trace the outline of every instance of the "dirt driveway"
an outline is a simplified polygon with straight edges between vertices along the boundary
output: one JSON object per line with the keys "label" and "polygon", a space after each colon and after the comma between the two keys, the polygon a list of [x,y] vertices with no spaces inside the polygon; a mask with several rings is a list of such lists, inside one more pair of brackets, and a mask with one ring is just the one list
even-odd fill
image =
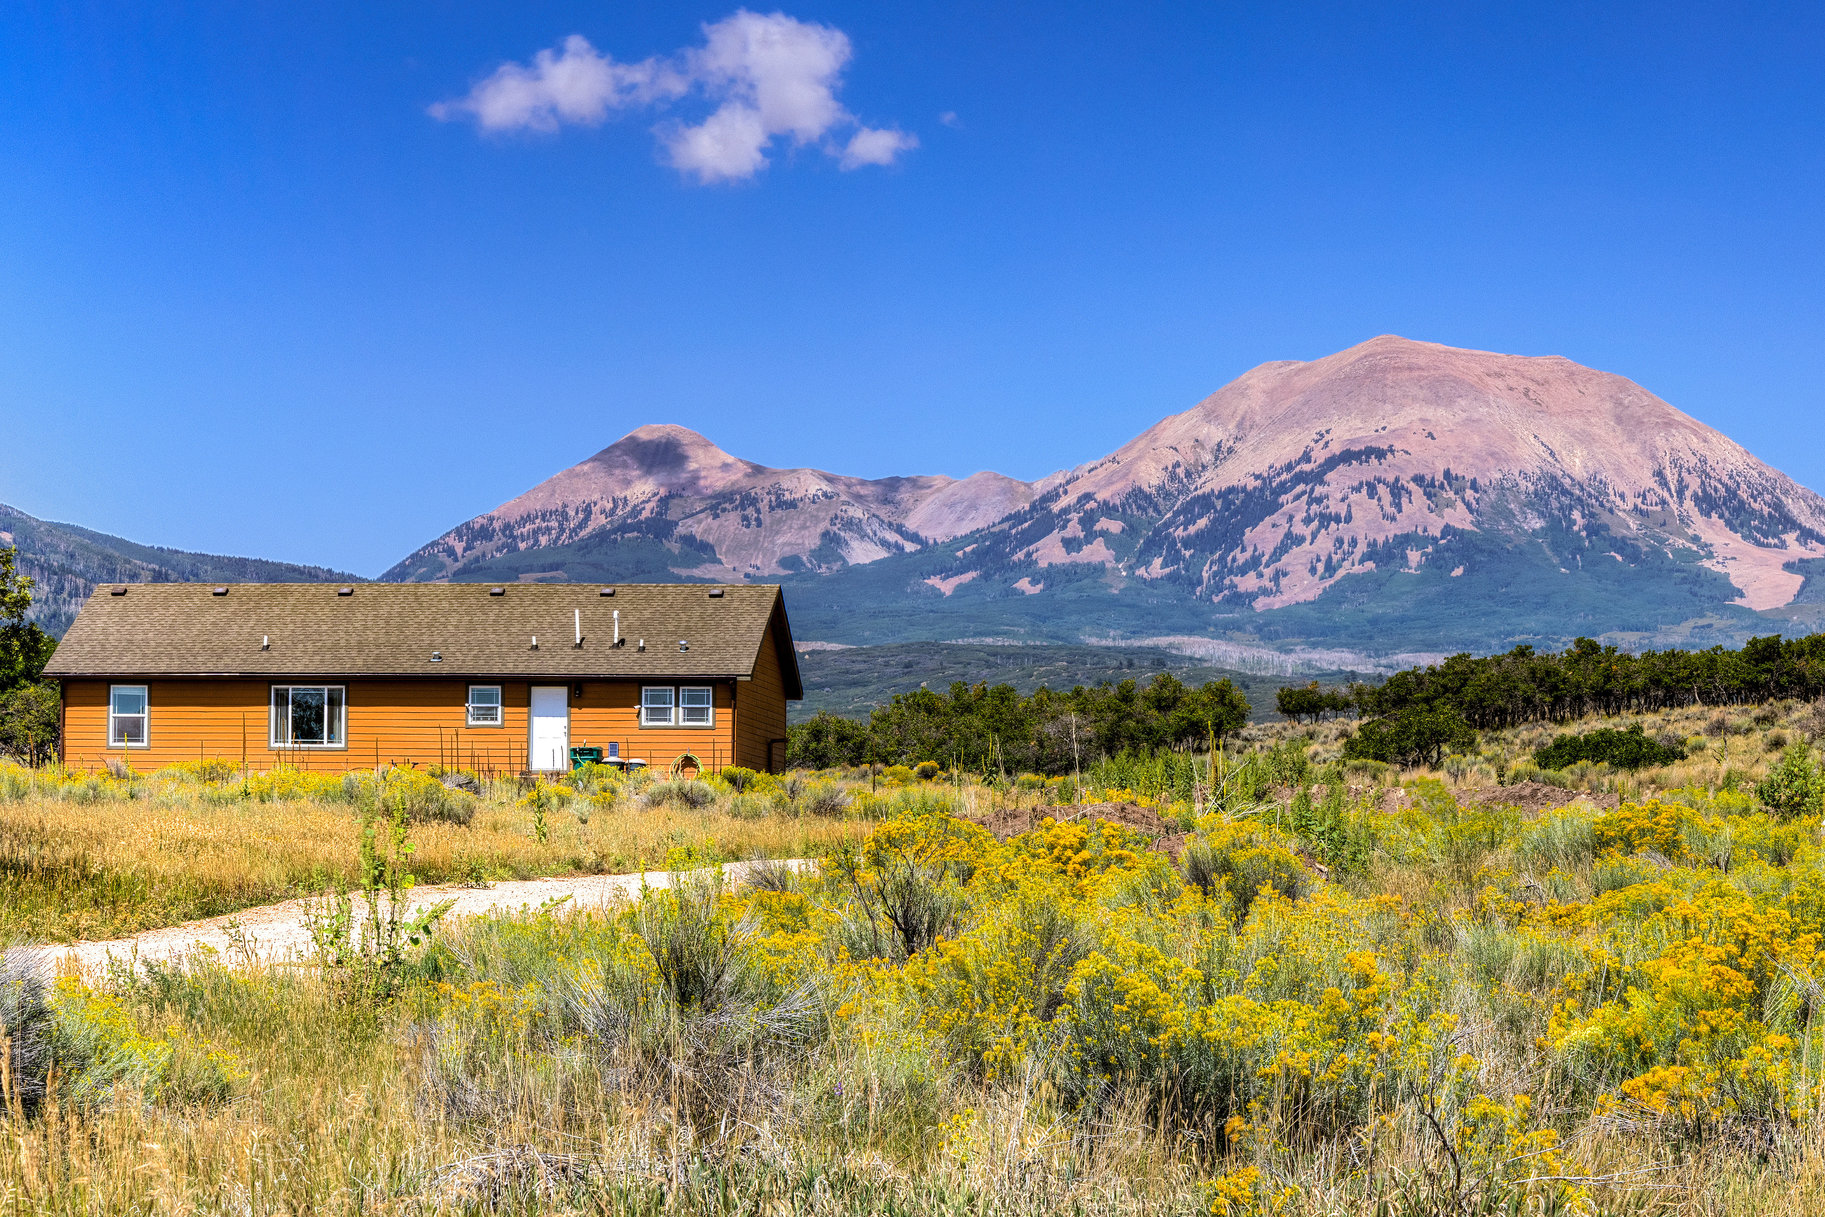
{"label": "dirt driveway", "polygon": [[[85,942],[37,948],[48,969],[69,968],[98,972],[110,957],[126,962],[134,959],[166,961],[182,958],[200,945],[215,950],[231,962],[282,963],[306,958],[310,940],[303,924],[307,901],[299,899],[244,910],[231,915],[145,932],[123,939]],[[644,888],[667,888],[673,877],[665,871],[636,874],[502,881],[483,888],[442,885],[416,887],[409,894],[407,909],[421,908],[445,901],[453,902],[445,920],[532,909],[560,900],[569,908],[598,908],[630,900]],[[725,884],[736,885],[756,865],[787,865],[799,870],[813,864],[800,859],[779,863],[732,863],[722,867]],[[247,946],[237,948],[236,937]]]}

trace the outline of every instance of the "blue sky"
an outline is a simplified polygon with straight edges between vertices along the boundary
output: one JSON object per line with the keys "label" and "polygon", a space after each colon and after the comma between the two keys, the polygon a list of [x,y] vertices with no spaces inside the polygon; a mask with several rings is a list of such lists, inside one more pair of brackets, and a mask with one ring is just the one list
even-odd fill
{"label": "blue sky", "polygon": [[[716,55],[735,7],[558,3],[76,5],[22,2],[0,10],[0,501],[151,543],[330,564],[366,574],[647,422],[682,422],[748,459],[867,475],[995,469],[1027,478],[1098,456],[1263,360],[1317,357],[1380,333],[1580,361],[1633,378],[1813,487],[1825,490],[1824,16],[1817,5],[1146,5],[794,4],[782,10],[825,61],[783,84],[784,110],[742,100],[769,81]],[[541,49],[561,59],[572,34],[587,40],[564,89],[537,74]],[[752,139],[690,144],[718,114]],[[861,161],[845,163],[857,132],[875,133]]]}

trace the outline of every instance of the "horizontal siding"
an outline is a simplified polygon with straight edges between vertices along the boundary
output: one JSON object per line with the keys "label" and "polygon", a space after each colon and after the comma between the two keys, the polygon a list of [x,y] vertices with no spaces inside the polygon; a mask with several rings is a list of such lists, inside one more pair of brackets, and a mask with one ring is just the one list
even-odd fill
{"label": "horizontal siding", "polygon": [[[99,769],[108,758],[125,759],[137,769],[151,769],[181,761],[223,758],[261,770],[282,762],[319,770],[340,771],[383,763],[446,764],[517,773],[526,767],[530,681],[502,682],[505,721],[501,727],[467,727],[464,722],[468,680],[347,679],[347,748],[272,750],[268,738],[270,680],[238,679],[145,680],[149,693],[148,747],[127,749],[107,747],[108,680],[66,680],[64,760],[76,768]],[[668,769],[682,753],[693,753],[707,770],[727,765],[735,754],[733,686],[727,682],[714,686],[715,724],[708,728],[643,728],[638,724],[639,682],[588,681],[570,685],[570,743],[605,747],[616,742],[623,756],[644,759],[656,769]]]}
{"label": "horizontal siding", "polygon": [[783,750],[773,748],[773,742],[786,736],[786,703],[782,670],[780,666],[773,625],[769,625],[764,635],[751,681],[739,685],[737,725],[737,755],[742,765],[764,771],[783,768]]}

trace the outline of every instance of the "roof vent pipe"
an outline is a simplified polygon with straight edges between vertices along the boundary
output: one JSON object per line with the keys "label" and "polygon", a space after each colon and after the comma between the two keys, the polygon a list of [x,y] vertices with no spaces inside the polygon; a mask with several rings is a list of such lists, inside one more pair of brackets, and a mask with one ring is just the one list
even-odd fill
{"label": "roof vent pipe", "polygon": [[583,638],[580,621],[580,608],[574,611],[575,635],[575,647],[582,648]]}
{"label": "roof vent pipe", "polygon": [[531,637],[531,649],[536,650],[538,649],[538,644],[536,635]]}
{"label": "roof vent pipe", "polygon": [[621,644],[619,632],[619,614],[618,609],[613,611],[612,615],[613,619],[613,645],[618,648]]}
{"label": "roof vent pipe", "polygon": [[270,641],[269,636],[263,635],[261,649],[265,651],[270,649]]}

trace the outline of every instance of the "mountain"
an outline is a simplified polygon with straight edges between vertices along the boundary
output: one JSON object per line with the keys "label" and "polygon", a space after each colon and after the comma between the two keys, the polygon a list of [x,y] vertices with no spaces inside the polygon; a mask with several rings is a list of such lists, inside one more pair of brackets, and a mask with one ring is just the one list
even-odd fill
{"label": "mountain", "polygon": [[1580,633],[1640,645],[1726,641],[1818,620],[1825,608],[1825,500],[1629,380],[1565,360],[1470,351],[1385,335],[1316,361],[1265,363],[1103,458],[1032,484],[994,475],[865,481],[808,470],[773,470],[736,459],[682,427],[644,427],[598,455],[422,548],[387,575],[396,578],[778,577],[788,584],[799,636],[852,643],[974,639],[1128,642],[1189,648],[1219,640],[1243,646],[1355,648],[1365,654],[1559,644]]}
{"label": "mountain", "polygon": [[[1435,564],[1445,538],[1472,531],[1515,539],[1560,531],[1579,538],[1612,537],[1617,548],[1598,554],[1629,566],[1651,551],[1684,554],[1727,577],[1739,593],[1732,602],[1757,610],[1789,605],[1807,579],[1791,563],[1825,557],[1825,500],[1758,461],[1743,448],[1625,379],[1557,358],[1530,358],[1456,349],[1384,336],[1321,360],[1263,364],[1185,413],[1164,420],[1108,457],[1072,472],[1033,512],[1016,548],[999,547],[1044,567],[1097,550],[1097,560],[1214,600],[1267,609],[1313,601],[1352,573]],[[1581,547],[1559,539],[1550,546],[1577,563]]]}
{"label": "mountain", "polygon": [[250,582],[357,582],[357,576],[320,567],[296,565],[260,559],[202,554],[140,544],[73,525],[45,522],[0,503],[0,546],[18,546],[20,571],[36,580],[31,617],[60,638],[97,583],[197,581]]}
{"label": "mountain", "polygon": [[693,431],[672,425],[650,425],[423,547],[382,575],[382,580],[474,580],[554,577],[627,579],[640,575],[720,580],[825,571],[907,552],[978,529],[1031,502],[1035,487],[998,474],[983,472],[961,480],[936,475],[867,480],[808,469],[774,469],[733,457]]}

